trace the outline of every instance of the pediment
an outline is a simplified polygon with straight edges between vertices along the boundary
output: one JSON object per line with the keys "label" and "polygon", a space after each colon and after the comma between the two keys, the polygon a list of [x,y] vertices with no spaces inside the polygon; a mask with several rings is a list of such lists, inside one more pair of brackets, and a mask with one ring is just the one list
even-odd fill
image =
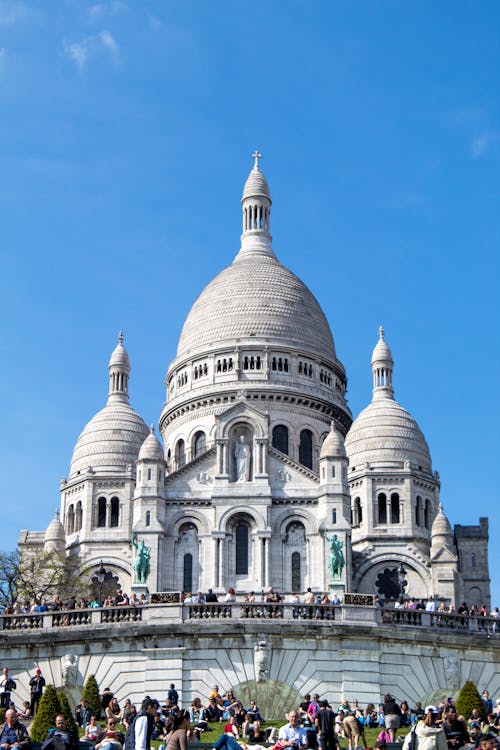
{"label": "pediment", "polygon": [[431,564],[436,563],[445,563],[449,562],[456,563],[457,559],[457,554],[447,546],[442,546],[431,558]]}
{"label": "pediment", "polygon": [[220,438],[227,438],[235,425],[242,422],[249,425],[255,437],[267,438],[269,430],[269,416],[248,402],[243,392],[236,403],[232,404],[224,411],[216,416],[216,435]]}

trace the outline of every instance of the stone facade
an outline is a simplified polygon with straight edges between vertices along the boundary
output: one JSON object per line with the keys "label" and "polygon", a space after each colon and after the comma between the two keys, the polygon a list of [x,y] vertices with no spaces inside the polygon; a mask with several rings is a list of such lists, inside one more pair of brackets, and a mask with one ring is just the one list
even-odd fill
{"label": "stone facade", "polygon": [[[94,573],[101,560],[128,592],[134,585],[132,533],[149,548],[148,592],[214,590],[261,591],[271,586],[282,592],[354,591],[387,595],[394,592],[395,570],[403,563],[407,573],[409,595],[424,599],[431,595],[455,606],[462,600],[490,606],[487,555],[488,527],[486,518],[476,527],[457,527],[453,533],[439,501],[440,484],[425,439],[414,419],[396,401],[393,388],[393,358],[382,330],[372,356],[373,402],[353,421],[345,397],[347,381],[327,320],[310,290],[277,260],[270,241],[271,196],[257,159],[243,190],[241,248],[233,262],[203,289],[185,321],[176,355],[166,373],[167,398],[158,423],[164,446],[129,404],[130,361],[121,336],[110,360],[108,402],[83,430],[75,447],[68,478],[62,479],[60,517],[53,520],[46,532],[22,532],[19,543],[22,552],[34,554],[41,546],[77,555],[83,569]],[[344,558],[338,575],[332,575],[329,541],[335,534]]]}

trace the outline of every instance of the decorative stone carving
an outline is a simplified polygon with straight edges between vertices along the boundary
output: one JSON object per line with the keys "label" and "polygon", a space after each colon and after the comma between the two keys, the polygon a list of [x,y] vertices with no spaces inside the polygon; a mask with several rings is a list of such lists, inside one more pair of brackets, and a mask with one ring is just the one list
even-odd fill
{"label": "decorative stone carving", "polygon": [[61,659],[61,671],[63,686],[68,687],[73,687],[77,685],[79,656],[75,654],[67,653]]}
{"label": "decorative stone carving", "polygon": [[297,522],[293,522],[295,523],[290,524],[287,530],[286,541],[288,545],[293,546],[301,546],[305,544],[306,539],[305,534],[305,530],[302,524]]}
{"label": "decorative stone carving", "polygon": [[456,657],[444,657],[444,668],[446,679],[446,687],[452,692],[459,690],[460,686],[460,660]]}
{"label": "decorative stone carving", "polygon": [[196,476],[197,482],[200,484],[206,484],[208,483],[210,478],[207,472],[203,471],[200,471]]}
{"label": "decorative stone carving", "polygon": [[282,470],[279,470],[277,475],[279,480],[283,482],[288,482],[291,478],[291,476],[289,472],[285,469],[280,469]]}
{"label": "decorative stone carving", "polygon": [[254,648],[254,667],[257,682],[263,682],[267,680],[269,676],[270,663],[271,659],[271,648],[265,640],[261,640]]}

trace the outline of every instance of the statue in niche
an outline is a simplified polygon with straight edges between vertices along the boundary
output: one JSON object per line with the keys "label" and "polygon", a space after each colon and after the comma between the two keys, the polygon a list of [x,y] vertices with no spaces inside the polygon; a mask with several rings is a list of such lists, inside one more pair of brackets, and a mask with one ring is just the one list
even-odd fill
{"label": "statue in niche", "polygon": [[236,445],[234,453],[236,462],[236,482],[247,482],[250,478],[250,471],[251,449],[250,445],[247,443],[244,435],[240,435],[239,440]]}
{"label": "statue in niche", "polygon": [[136,552],[135,558],[133,564],[133,568],[135,573],[136,583],[145,584],[150,572],[150,564],[151,548],[147,546],[143,540],[137,543],[137,538],[134,533],[132,536],[132,544]]}
{"label": "statue in niche", "polygon": [[197,530],[193,523],[188,525],[181,527],[180,534],[180,541],[183,543],[188,544],[192,542],[196,542],[197,538]]}
{"label": "statue in niche", "polygon": [[78,667],[79,657],[75,654],[67,653],[61,659],[61,673],[63,686],[68,687],[76,686],[78,674]]}
{"label": "statue in niche", "polygon": [[345,558],[342,550],[343,542],[338,539],[337,534],[335,534],[331,537],[325,536],[326,541],[329,543],[330,550],[329,551],[329,568],[331,580],[341,580],[342,572],[345,565]]}
{"label": "statue in niche", "polygon": [[256,680],[256,682],[263,682],[268,679],[270,666],[271,650],[266,641],[262,639],[254,648],[254,665]]}

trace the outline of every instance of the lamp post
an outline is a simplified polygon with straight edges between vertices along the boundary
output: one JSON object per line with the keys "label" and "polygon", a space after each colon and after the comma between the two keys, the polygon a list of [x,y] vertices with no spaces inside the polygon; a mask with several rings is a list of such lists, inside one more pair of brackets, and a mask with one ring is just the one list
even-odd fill
{"label": "lamp post", "polygon": [[99,568],[97,570],[96,575],[97,581],[99,585],[99,601],[102,607],[103,601],[103,596],[102,598],[103,590],[103,585],[106,575],[106,570],[104,567],[102,559],[101,559]]}
{"label": "lamp post", "polygon": [[402,561],[397,570],[397,574],[398,582],[400,589],[400,593],[404,600],[405,593],[405,589],[408,584],[406,580],[407,571],[404,567]]}

